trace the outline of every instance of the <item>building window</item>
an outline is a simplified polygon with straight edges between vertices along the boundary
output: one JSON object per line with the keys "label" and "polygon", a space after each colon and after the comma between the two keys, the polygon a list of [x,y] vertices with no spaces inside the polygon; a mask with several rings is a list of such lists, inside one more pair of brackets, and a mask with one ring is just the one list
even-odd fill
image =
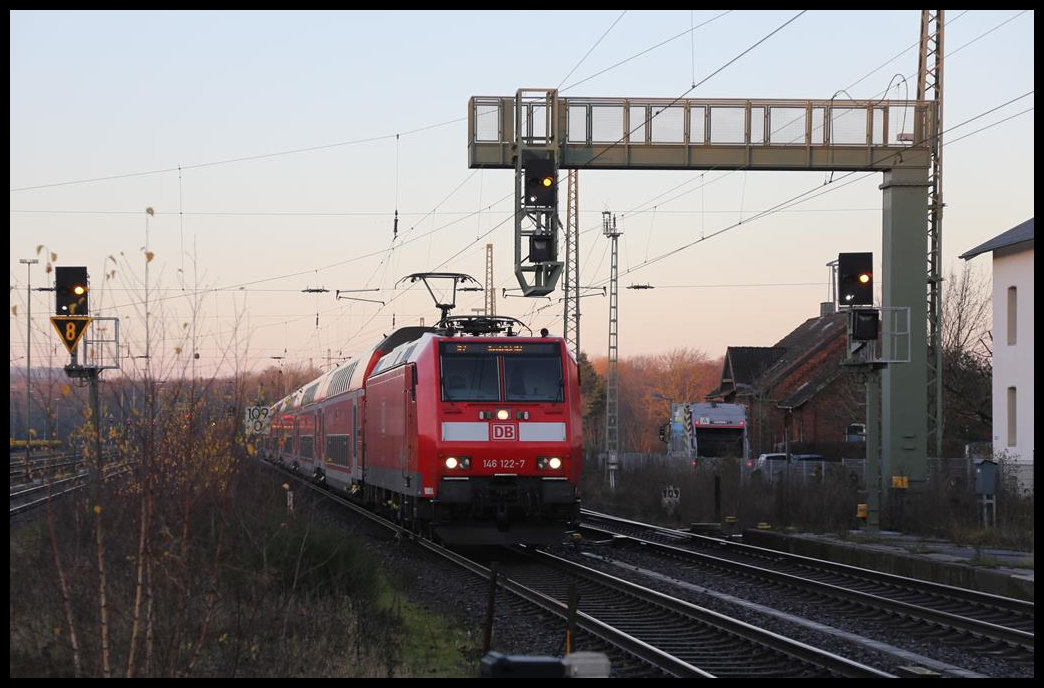
{"label": "building window", "polygon": [[1012,286],[1007,289],[1007,345],[1015,345],[1017,336],[1017,287]]}
{"label": "building window", "polygon": [[1007,387],[1007,446],[1012,447],[1017,445],[1017,396],[1015,387]]}

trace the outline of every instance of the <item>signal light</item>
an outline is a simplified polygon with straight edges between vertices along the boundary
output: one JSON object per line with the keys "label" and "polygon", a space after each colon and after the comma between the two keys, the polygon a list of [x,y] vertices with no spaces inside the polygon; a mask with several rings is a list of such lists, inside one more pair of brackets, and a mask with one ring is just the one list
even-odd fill
{"label": "signal light", "polygon": [[873,254],[869,252],[861,253],[840,253],[838,258],[837,273],[837,281],[838,303],[842,306],[873,306]]}
{"label": "signal light", "polygon": [[55,267],[56,316],[89,316],[89,292],[87,268],[79,267]]}
{"label": "signal light", "polygon": [[524,176],[524,190],[523,205],[527,207],[538,207],[551,208],[557,206],[557,175],[553,160],[536,158],[532,158],[525,163]]}

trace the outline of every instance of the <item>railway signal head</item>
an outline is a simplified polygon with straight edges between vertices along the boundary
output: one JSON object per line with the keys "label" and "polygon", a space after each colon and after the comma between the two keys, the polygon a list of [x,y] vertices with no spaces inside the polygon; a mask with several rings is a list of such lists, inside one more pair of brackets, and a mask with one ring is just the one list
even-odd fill
{"label": "railway signal head", "polygon": [[529,260],[534,263],[551,262],[556,260],[556,255],[555,236],[548,234],[535,234],[529,236]]}
{"label": "railway signal head", "polygon": [[527,207],[539,207],[550,208],[555,207],[557,199],[557,172],[553,161],[548,159],[532,158],[526,162],[524,172],[524,190],[523,205]]}
{"label": "railway signal head", "polygon": [[854,309],[850,312],[851,324],[851,339],[855,341],[872,341],[877,340],[880,326],[880,317],[879,312],[875,309]]}
{"label": "railway signal head", "polygon": [[873,254],[869,252],[859,253],[840,253],[838,258],[837,271],[838,303],[842,306],[873,306]]}
{"label": "railway signal head", "polygon": [[65,316],[89,316],[89,289],[87,271],[86,267],[79,266],[77,267],[55,267],[55,273],[56,315]]}

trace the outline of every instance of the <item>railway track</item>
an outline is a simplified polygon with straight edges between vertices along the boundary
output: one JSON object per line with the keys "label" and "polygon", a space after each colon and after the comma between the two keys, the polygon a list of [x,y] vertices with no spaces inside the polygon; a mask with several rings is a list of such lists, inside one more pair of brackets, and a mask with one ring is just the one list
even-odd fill
{"label": "railway track", "polygon": [[[622,566],[641,567],[647,578],[658,576],[669,585],[713,587],[713,578],[743,583],[748,589],[757,590],[757,599],[772,599],[774,605],[788,599],[795,606],[814,609],[818,618],[843,618],[863,633],[882,628],[877,637],[907,638],[899,646],[930,648],[946,646],[965,662],[972,657],[1032,667],[1034,650],[1034,603],[760,548],[732,541],[647,525],[592,512],[584,512],[582,525],[589,539],[602,542],[598,549]],[[957,671],[940,663],[942,671]]]}
{"label": "railway track", "polygon": [[564,606],[572,599],[578,600],[579,626],[590,633],[598,629],[611,629],[616,637],[627,637],[630,645],[640,644],[648,650],[647,659],[652,667],[676,677],[887,678],[893,675],[813,646],[752,625],[748,623],[542,551],[531,551],[526,558],[499,563],[499,570],[516,585],[549,597]]}
{"label": "railway track", "polygon": [[12,489],[23,486],[30,480],[37,479],[52,479],[68,475],[76,472],[83,462],[82,457],[76,453],[69,452],[61,454],[45,454],[32,457],[29,461],[27,470],[25,457],[12,455],[10,461],[10,484]]}
{"label": "railway track", "polygon": [[[50,501],[85,489],[90,483],[92,471],[83,467],[82,461],[67,461],[60,472],[32,484],[20,483],[11,487],[9,501],[10,518],[29,515],[37,509],[45,505]],[[126,475],[131,467],[126,463],[110,463],[104,467],[104,480],[108,481],[114,478]]]}
{"label": "railway track", "polygon": [[393,532],[397,538],[410,539],[411,544],[475,577],[474,590],[485,590],[495,576],[498,591],[510,599],[499,602],[513,618],[536,614],[543,615],[545,627],[574,627],[577,646],[605,653],[611,660],[615,677],[744,677],[748,676],[811,677],[893,677],[891,674],[730,617],[539,550],[526,549],[471,552],[467,555],[412,536],[392,523],[326,489],[279,469],[303,486]]}
{"label": "railway track", "polygon": [[52,481],[44,484],[13,489],[10,494],[10,516],[14,517],[45,505],[50,500],[74,492],[83,488],[86,483],[86,473]]}

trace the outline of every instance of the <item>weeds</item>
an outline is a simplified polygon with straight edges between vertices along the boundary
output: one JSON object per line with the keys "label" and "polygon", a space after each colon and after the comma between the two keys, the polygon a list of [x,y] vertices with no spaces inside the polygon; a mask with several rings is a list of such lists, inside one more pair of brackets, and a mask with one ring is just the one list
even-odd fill
{"label": "weeds", "polygon": [[[143,546],[141,491],[129,483],[106,483],[97,496],[104,508],[97,516],[86,499],[57,502],[41,521],[12,531],[10,546],[10,668],[12,677],[64,677],[118,675],[145,677],[335,677],[368,678],[439,674],[459,653],[460,639],[449,633],[434,633],[444,622],[404,601],[404,596],[362,543],[347,538],[306,500],[299,500],[293,518],[287,518],[279,477],[265,478],[259,467],[233,462],[209,485],[188,486],[166,476],[158,483]],[[99,605],[98,557],[105,559],[105,607]],[[97,546],[96,516],[104,521],[105,547],[102,553]],[[402,641],[411,628],[418,637]]]}

